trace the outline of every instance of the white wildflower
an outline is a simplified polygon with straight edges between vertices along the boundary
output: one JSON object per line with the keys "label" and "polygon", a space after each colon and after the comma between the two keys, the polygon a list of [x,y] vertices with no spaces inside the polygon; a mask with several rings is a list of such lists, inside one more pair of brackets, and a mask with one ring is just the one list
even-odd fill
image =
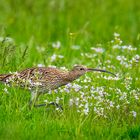
{"label": "white wildflower", "polygon": [[116,81],[121,79],[118,77],[106,76],[102,77],[107,80],[115,80]]}
{"label": "white wildflower", "polygon": [[115,32],[114,35],[115,37],[119,37],[120,35],[120,34]]}
{"label": "white wildflower", "polygon": [[114,104],[111,100],[110,103],[110,107],[114,107]]}
{"label": "white wildflower", "polygon": [[79,102],[79,98],[77,97],[75,100],[75,105],[78,106]]}
{"label": "white wildflower", "polygon": [[43,84],[40,82],[33,82],[32,84],[36,86],[39,86]]}
{"label": "white wildflower", "polygon": [[61,59],[65,57],[61,55],[58,55],[58,59],[59,58]]}
{"label": "white wildflower", "polygon": [[52,43],[52,47],[55,48],[59,49],[61,46],[61,42],[59,41]]}
{"label": "white wildflower", "polygon": [[51,62],[55,61],[57,57],[56,53],[55,55],[54,53],[51,57]]}
{"label": "white wildflower", "polygon": [[78,45],[72,45],[71,48],[75,50],[79,50],[81,47]]}
{"label": "white wildflower", "polygon": [[48,65],[48,67],[55,68],[57,67],[53,65]]}
{"label": "white wildflower", "polygon": [[46,104],[50,102],[46,99],[46,100],[43,101],[46,103]]}
{"label": "white wildflower", "polygon": [[69,106],[72,106],[74,102],[73,99],[70,99],[69,102]]}
{"label": "white wildflower", "polygon": [[4,92],[8,94],[9,93],[7,88],[5,87],[3,90]]}
{"label": "white wildflower", "polygon": [[72,88],[72,84],[70,83],[69,83],[65,86],[68,88]]}
{"label": "white wildflower", "polygon": [[113,45],[113,49],[121,49],[121,46],[117,44],[115,45]]}
{"label": "white wildflower", "polygon": [[64,66],[63,67],[59,67],[61,68],[59,69],[66,70],[68,69]]}
{"label": "white wildflower", "polygon": [[56,99],[56,103],[59,104],[60,98],[58,96]]}
{"label": "white wildflower", "polygon": [[44,52],[45,50],[45,48],[40,46],[37,46],[36,48],[38,52]]}
{"label": "white wildflower", "polygon": [[91,47],[91,50],[93,50],[98,53],[103,53],[104,51],[104,49],[102,48],[97,48]]}
{"label": "white wildflower", "polygon": [[117,105],[116,108],[119,109],[120,107],[120,105]]}
{"label": "white wildflower", "polygon": [[81,86],[77,84],[73,84],[73,88],[77,93],[82,87]]}
{"label": "white wildflower", "polygon": [[89,111],[89,108],[85,108],[83,111],[85,115],[88,115]]}
{"label": "white wildflower", "polygon": [[59,55],[53,54],[50,59],[52,59],[49,61],[53,62],[58,58],[62,59],[63,58],[65,57],[63,55]]}
{"label": "white wildflower", "polygon": [[137,112],[133,111],[131,111],[132,114],[135,119],[137,115]]}
{"label": "white wildflower", "polygon": [[66,93],[70,93],[70,90],[69,89],[65,87],[64,90]]}
{"label": "white wildflower", "polygon": [[37,67],[45,67],[45,65],[43,64],[37,64]]}

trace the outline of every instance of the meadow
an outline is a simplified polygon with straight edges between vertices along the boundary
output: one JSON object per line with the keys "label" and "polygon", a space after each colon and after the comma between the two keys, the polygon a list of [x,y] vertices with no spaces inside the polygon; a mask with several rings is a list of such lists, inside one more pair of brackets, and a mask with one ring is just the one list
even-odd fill
{"label": "meadow", "polygon": [[[31,0],[0,0],[0,73],[7,73],[19,71],[30,67],[51,66],[69,70],[76,64],[81,64],[88,67],[105,69],[115,73],[118,77],[114,77],[108,74],[98,72],[88,73],[72,83],[46,94],[40,98],[40,102],[46,102],[46,107],[29,109],[28,104],[30,97],[30,92],[16,87],[10,87],[0,84],[0,140],[18,140],[32,139],[30,140],[45,139],[50,140],[55,139],[100,140],[121,140],[140,139],[140,9],[140,2],[135,0],[85,0],[50,0],[41,0],[37,1]],[[47,108],[47,104],[54,101],[62,105],[64,109],[63,111],[52,106]]]}

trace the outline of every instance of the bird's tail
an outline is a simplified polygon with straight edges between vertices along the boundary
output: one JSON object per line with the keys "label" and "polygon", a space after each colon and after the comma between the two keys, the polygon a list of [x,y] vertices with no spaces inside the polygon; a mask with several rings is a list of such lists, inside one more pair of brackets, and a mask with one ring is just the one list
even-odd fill
{"label": "bird's tail", "polygon": [[7,78],[8,77],[12,74],[0,74],[0,81],[5,82],[5,81]]}

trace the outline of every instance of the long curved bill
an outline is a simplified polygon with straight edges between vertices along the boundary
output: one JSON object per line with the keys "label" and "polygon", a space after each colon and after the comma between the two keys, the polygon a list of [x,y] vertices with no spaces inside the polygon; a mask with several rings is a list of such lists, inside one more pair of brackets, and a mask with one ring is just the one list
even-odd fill
{"label": "long curved bill", "polygon": [[117,76],[113,73],[109,71],[100,69],[92,68],[88,68],[87,71],[96,71],[108,73],[114,75],[115,77]]}

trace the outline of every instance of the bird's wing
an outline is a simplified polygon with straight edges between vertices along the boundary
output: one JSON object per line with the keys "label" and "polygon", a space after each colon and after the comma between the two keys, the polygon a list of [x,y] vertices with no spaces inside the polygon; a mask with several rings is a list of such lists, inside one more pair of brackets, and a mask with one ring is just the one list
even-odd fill
{"label": "bird's wing", "polygon": [[59,83],[62,83],[63,85],[62,81],[65,74],[66,73],[62,71],[59,69],[53,68],[47,67],[49,68],[42,67],[44,68],[38,67],[36,68],[29,68],[22,71],[7,75],[0,75],[0,77],[1,81],[2,81],[9,84],[14,83],[14,85],[22,86],[23,87],[28,86],[26,87],[30,86],[34,86],[39,85],[44,86],[42,85],[46,86],[50,86],[55,85]]}

